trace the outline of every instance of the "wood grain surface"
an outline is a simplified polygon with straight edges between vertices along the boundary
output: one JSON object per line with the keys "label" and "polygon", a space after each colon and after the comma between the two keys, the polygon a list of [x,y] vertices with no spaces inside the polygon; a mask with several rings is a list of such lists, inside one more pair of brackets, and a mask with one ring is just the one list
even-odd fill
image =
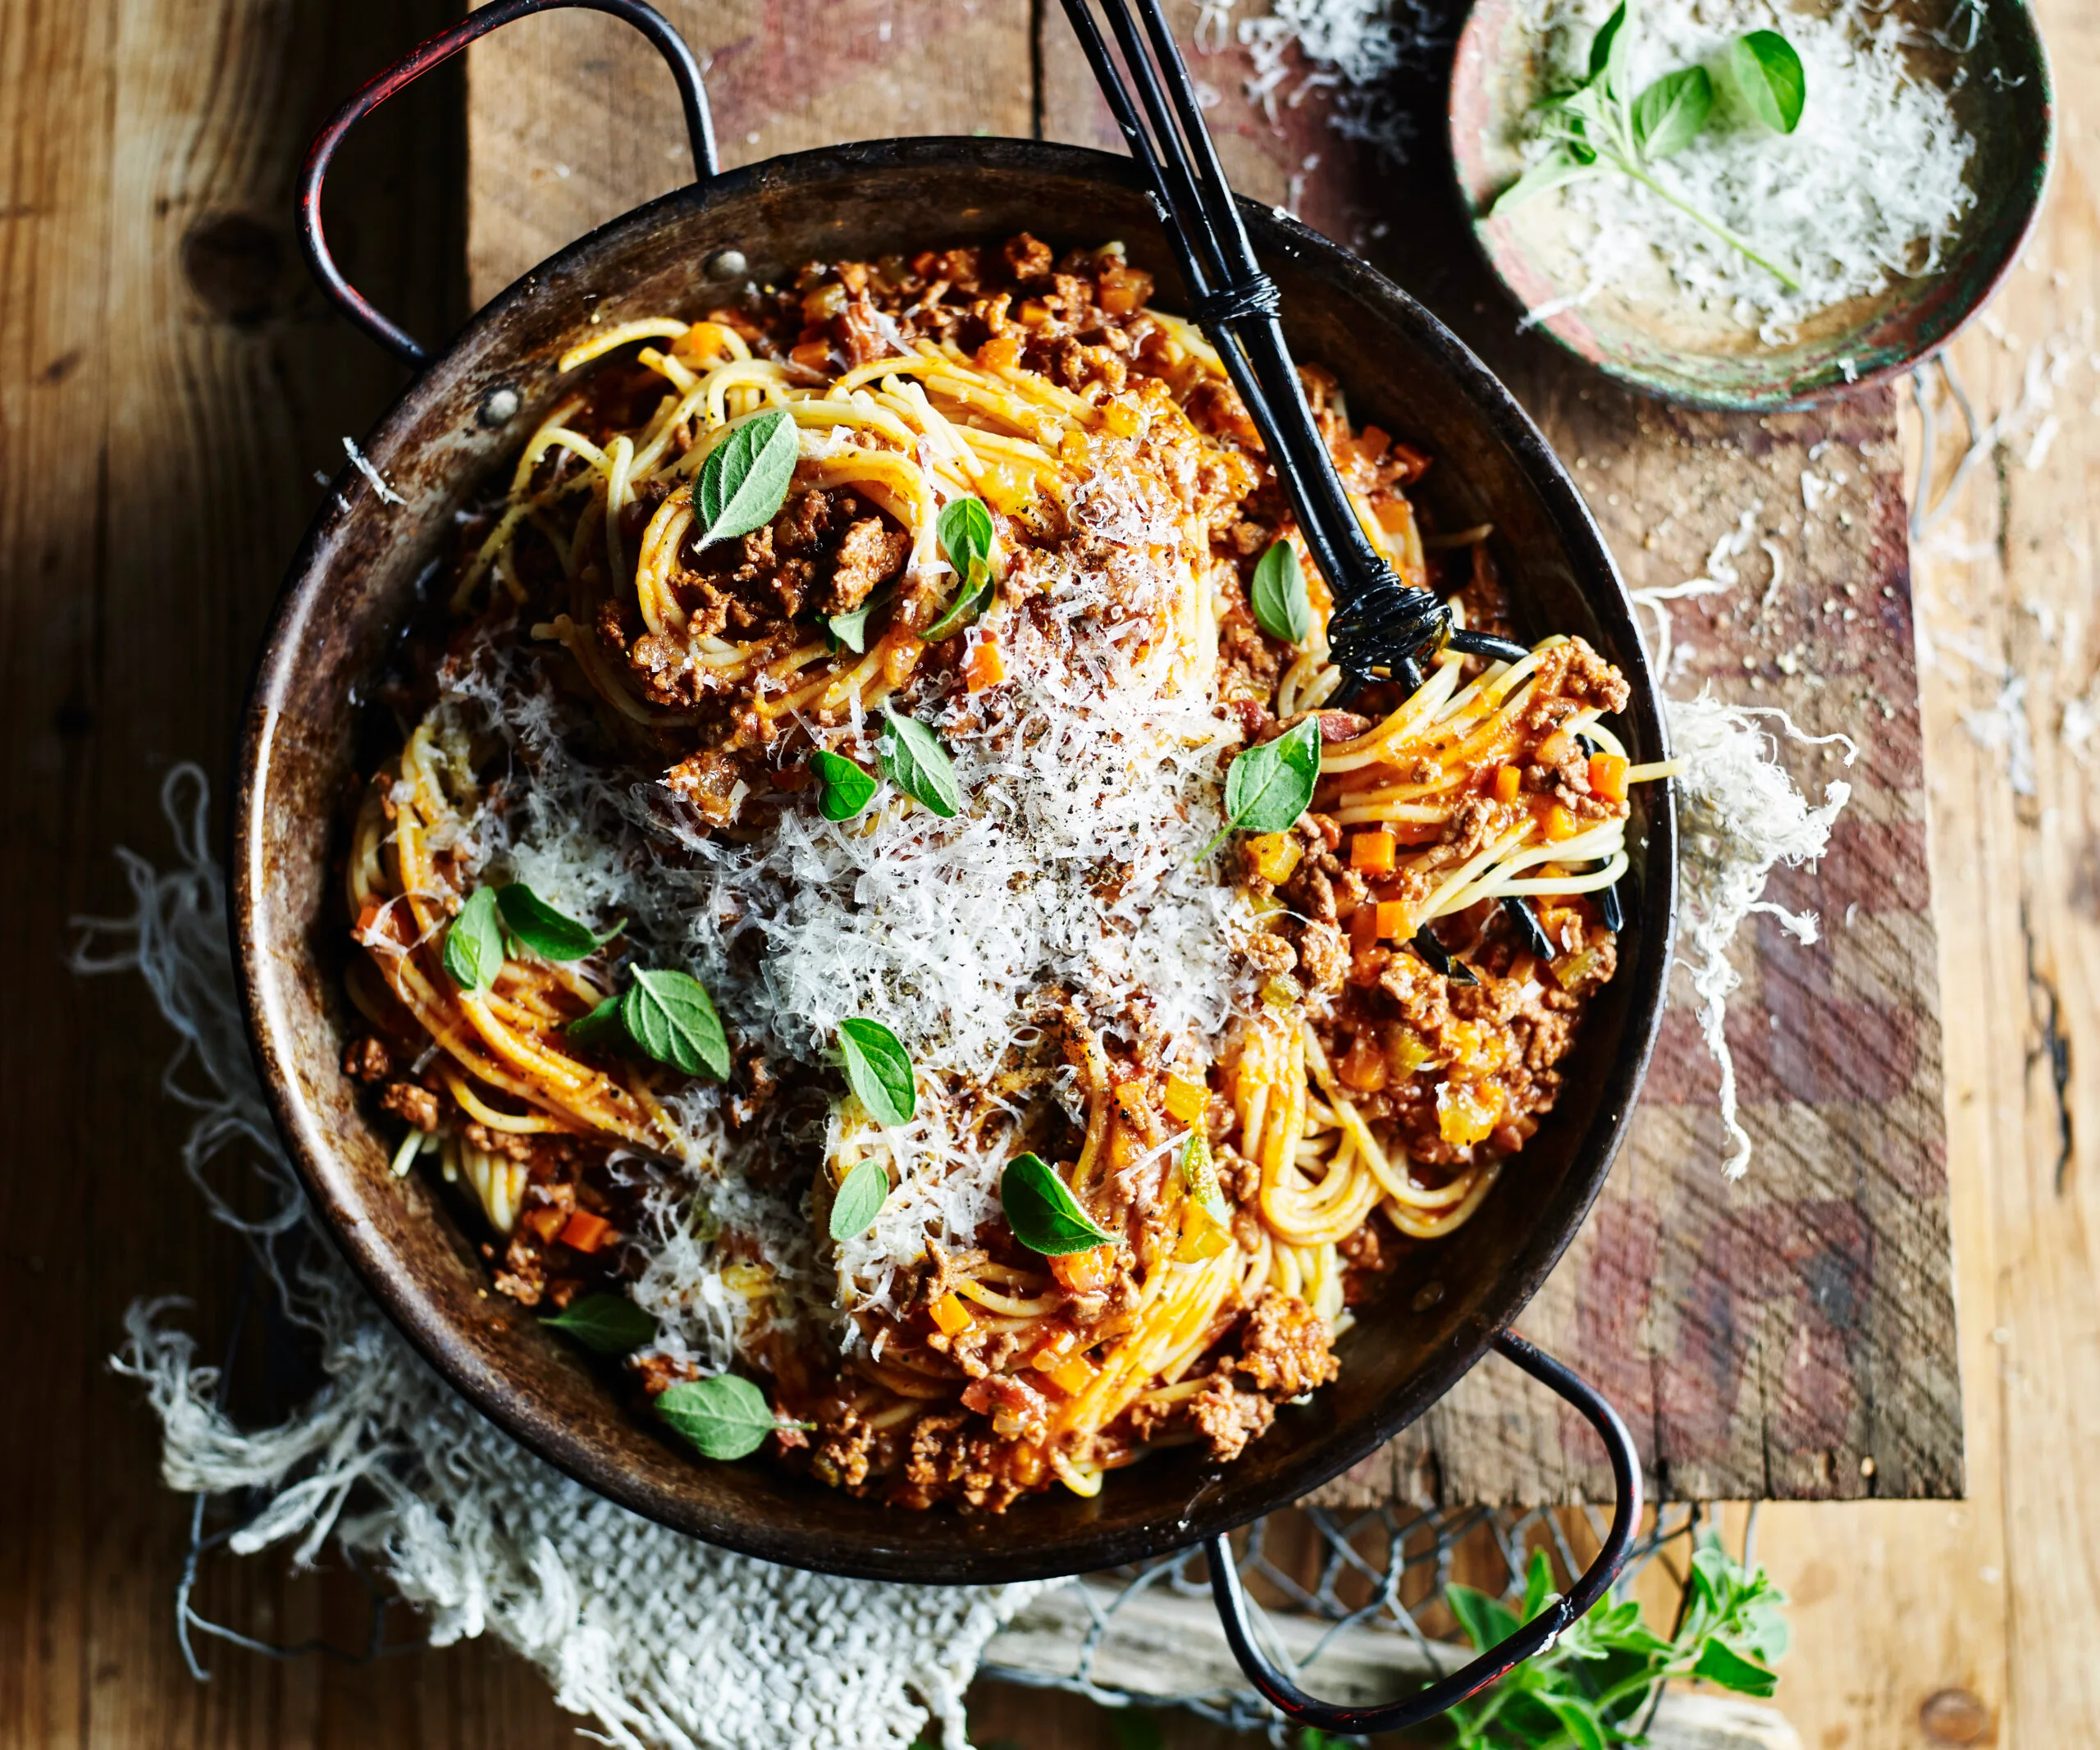
{"label": "wood grain surface", "polygon": [[[25,0],[0,9],[0,701],[11,756],[0,779],[0,964],[9,983],[0,1046],[0,1252],[17,1412],[0,1453],[0,1744],[30,1746],[550,1746],[575,1740],[535,1674],[485,1645],[356,1664],[317,1657],[282,1665],[220,1646],[211,1684],[194,1684],[176,1657],[170,1611],[187,1510],[155,1482],[152,1430],[131,1387],[103,1370],[135,1295],[185,1292],[208,1345],[229,1328],[241,1259],[184,1181],[159,1074],[169,1044],[135,984],[66,977],[67,919],[122,902],[112,844],[169,854],[154,792],[176,758],[222,767],[254,637],[323,472],[393,394],[398,373],[307,292],[287,226],[290,172],[310,129],[358,75],[446,18],[417,0],[338,9],[309,0],[167,0],[152,7]],[[2041,7],[2066,104],[2064,161],[2034,258],[1956,354],[1984,415],[2016,413],[1919,565],[1923,620],[1937,655],[1924,675],[1924,791],[1877,752],[1858,820],[1901,837],[1920,816],[1942,930],[1947,1140],[1967,1392],[1969,1502],[1773,1506],[1762,1510],[1760,1552],[1796,1596],[1798,1639],[1779,1697],[1808,1743],[1841,1750],[1982,1743],[2052,1747],[2100,1742],[2100,1686],[2084,1628],[2100,1617],[2100,1428],[2093,1137],[2100,1135],[2100,845],[2095,818],[2094,406],[2095,168],[2082,121],[2100,43],[2087,8],[2051,0]],[[934,127],[1023,132],[1050,112],[1062,23],[1051,7],[1037,58],[1022,4],[751,4],[687,9],[720,71],[774,94],[724,145],[733,161],[833,135],[897,131],[915,100]],[[484,288],[556,242],[477,207],[470,254],[459,228],[459,88],[441,83],[388,110],[349,153],[330,211],[354,274],[417,333],[436,336],[464,309],[458,263]],[[1413,245],[1399,276],[1491,350],[1559,439],[1597,454],[1647,418],[1682,447],[1702,434],[1575,375],[1541,400],[1542,343],[1512,343],[1493,300],[1438,295],[1442,246]],[[1742,1220],[1723,1225],[1779,1284],[1699,1313],[1710,1333],[1748,1316],[1774,1330],[1734,1391],[1820,1414],[1831,1372],[1787,1374],[1782,1327],[1827,1340],[1833,1300],[1783,1240]],[[555,68],[637,94],[625,124],[511,125],[579,230],[632,199],[582,181],[637,136],[661,72],[641,51],[624,85],[591,63],[626,53],[609,22],[585,21],[605,44]],[[258,1634],[357,1647],[365,1630],[363,1590],[343,1574],[290,1581],[270,1557],[208,1568],[203,1608]],[[976,1735],[1057,1750],[1115,1741],[1084,1703],[1033,1694],[985,1694]],[[1596,495],[1703,515],[1705,537],[1733,521],[1737,485],[1649,462]],[[1886,1379],[1824,1423],[1862,1428],[1779,1449],[1886,1457]],[[1874,1008],[1877,962],[1833,929],[1826,985]],[[1251,132],[1231,147],[1243,186],[1303,162]],[[1758,1113],[1761,1143],[1798,1119],[1817,1145],[1852,1140],[1815,1099],[1808,1113]],[[1881,907],[1892,963],[1934,957],[1884,893]],[[1592,1306],[1650,1286],[1637,1252],[1595,1284]],[[1897,1195],[1833,1172],[1832,1203]],[[1794,1089],[1815,1064],[1765,1059],[1759,1072]],[[819,85],[832,44],[851,47],[856,70]],[[473,71],[476,129],[492,120],[482,59]],[[1206,1728],[1169,1725],[1182,1750],[1221,1741]],[[1433,154],[1393,185],[1437,189]],[[1632,572],[1642,532],[1607,523]],[[1656,1452],[1711,1465],[1711,1439]]]}

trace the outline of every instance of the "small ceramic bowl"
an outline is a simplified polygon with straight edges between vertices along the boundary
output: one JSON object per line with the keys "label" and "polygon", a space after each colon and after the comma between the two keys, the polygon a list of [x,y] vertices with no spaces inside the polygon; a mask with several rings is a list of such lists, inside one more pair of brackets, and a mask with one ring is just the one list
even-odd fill
{"label": "small ceramic bowl", "polygon": [[[1491,221],[1486,212],[1522,170],[1522,118],[1541,89],[1542,43],[1518,0],[1477,0],[1459,39],[1448,111],[1459,190],[1489,263],[1526,311],[1551,309],[1537,325],[1577,354],[1638,390],[1695,407],[1763,412],[1812,402],[1897,375],[1945,345],[1985,304],[2016,260],[2038,214],[2056,142],[2048,62],[2033,15],[2022,0],[1994,0],[1978,11],[1975,45],[1961,57],[1934,49],[1911,55],[1911,75],[1947,85],[1958,121],[1979,143],[1967,175],[1977,197],[1937,270],[1833,305],[1796,325],[1792,341],[1769,345],[1751,327],[1669,290],[1659,271],[1637,297],[1612,286],[1578,303],[1586,276],[1573,246],[1574,226],[1562,196],[1550,191]],[[1947,25],[1945,0],[1893,0],[1892,13],[1924,35]]]}

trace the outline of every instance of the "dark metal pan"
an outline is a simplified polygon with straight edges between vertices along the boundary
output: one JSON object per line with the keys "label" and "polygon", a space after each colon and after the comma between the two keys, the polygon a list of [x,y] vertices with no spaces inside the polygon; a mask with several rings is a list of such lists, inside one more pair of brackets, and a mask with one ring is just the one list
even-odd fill
{"label": "dark metal pan", "polygon": [[[498,0],[388,71],[348,103],[315,145],[301,194],[312,258],[347,315],[421,371],[362,445],[398,503],[346,468],[294,559],[254,675],[238,754],[232,921],[249,1027],[279,1125],[317,1208],[377,1300],[444,1377],[527,1446],[597,1492],[667,1526],[767,1560],[848,1574],[925,1583],[991,1583],[1093,1570],[1208,1540],[1306,1494],[1413,1423],[1493,1346],[1573,1401],[1611,1446],[1619,1500],[1606,1551],[1559,1609],[1404,1710],[1418,1719],[1482,1685],[1589,1605],[1615,1574],[1638,1517],[1639,1469],[1623,1424],[1586,1386],[1508,1332],[1578,1229],[1625,1131],[1662,1010],[1675,914],[1674,820],[1664,794],[1637,805],[1620,973],[1592,1006],[1558,1108],[1476,1217],[1449,1239],[1413,1253],[1338,1346],[1342,1375],[1227,1466],[1180,1448],[1117,1473],[1095,1499],[1043,1495],[996,1516],[897,1511],[759,1462],[705,1463],[627,1408],[605,1376],[487,1287],[474,1240],[416,1177],[393,1177],[389,1150],[337,1065],[352,1020],[340,992],[344,934],[332,910],[339,800],[354,779],[361,699],[413,613],[418,576],[450,547],[453,515],[510,459],[560,391],[555,361],[594,324],[720,302],[726,259],[764,281],[807,262],[1035,232],[1059,244],[1120,237],[1176,308],[1180,284],[1139,177],[1127,160],[1057,144],[999,139],[916,139],[842,145],[717,174],[692,57],[659,16],[633,0]],[[336,143],[362,114],[481,34],[524,13],[578,2],[626,18],[650,34],[681,81],[701,180],[600,228],[523,276],[429,357],[341,281],[320,232],[320,188]],[[1481,363],[1421,305],[1357,258],[1285,216],[1247,203],[1253,246],[1280,286],[1290,346],[1338,372],[1357,411],[1437,458],[1424,488],[1454,525],[1493,520],[1496,556],[1529,627],[1586,635],[1633,683],[1623,735],[1637,761],[1664,756],[1659,700],[1622,583],[1577,491],[1535,426]],[[1220,1542],[1212,1562],[1241,1661],[1279,1706],[1332,1729],[1388,1729],[1401,1713],[1328,1709],[1300,1695],[1254,1651]]]}

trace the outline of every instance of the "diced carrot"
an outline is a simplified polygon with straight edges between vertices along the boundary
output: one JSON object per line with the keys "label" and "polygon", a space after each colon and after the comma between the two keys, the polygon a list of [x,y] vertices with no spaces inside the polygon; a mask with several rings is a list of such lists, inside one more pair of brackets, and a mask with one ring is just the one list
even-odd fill
{"label": "diced carrot", "polygon": [[1121,1083],[1115,1090],[1116,1099],[1131,1125],[1144,1126],[1149,1108],[1143,1084],[1136,1080]]}
{"label": "diced carrot", "polygon": [[1376,939],[1386,940],[1397,939],[1413,934],[1409,928],[1409,908],[1404,901],[1378,901],[1375,906]]}
{"label": "diced carrot", "polygon": [[1438,1087],[1437,1103],[1440,1134],[1445,1143],[1454,1147],[1468,1146],[1488,1136],[1500,1121],[1503,1099],[1494,1086],[1468,1082],[1447,1081]]}
{"label": "diced carrot", "polygon": [[1370,1030],[1359,1030],[1338,1068],[1342,1082],[1361,1093],[1376,1093],[1385,1086],[1388,1075],[1388,1067],[1383,1050]]}
{"label": "diced carrot", "polygon": [[1001,370],[1010,368],[1018,363],[1021,352],[1021,340],[1017,336],[1005,334],[992,337],[979,350],[978,359],[980,364],[990,369]]}
{"label": "diced carrot", "polygon": [[1576,750],[1576,742],[1564,731],[1555,731],[1539,743],[1535,752],[1536,763],[1548,766],[1558,766]]}
{"label": "diced carrot", "polygon": [[1039,327],[1051,320],[1052,313],[1048,304],[1041,300],[1033,299],[1024,301],[1017,313],[1017,319],[1026,327]]}
{"label": "diced carrot", "polygon": [[1386,873],[1392,871],[1395,862],[1395,841],[1393,833],[1381,829],[1354,834],[1350,843],[1350,868],[1359,872]]}
{"label": "diced carrot", "polygon": [[1519,793],[1521,784],[1521,771],[1517,766],[1505,764],[1495,767],[1493,782],[1493,790],[1495,799],[1500,802],[1508,803],[1515,802]]}
{"label": "diced carrot", "polygon": [[1098,1292],[1108,1286],[1113,1268],[1114,1248],[1109,1245],[1098,1245],[1086,1250],[1050,1258],[1049,1263],[1053,1274],[1067,1293],[1080,1295]]}
{"label": "diced carrot", "polygon": [[1007,1448],[1007,1464],[1011,1479],[1024,1490],[1032,1489],[1041,1481],[1045,1468],[1041,1448],[1031,1442],[1020,1440]]}
{"label": "diced carrot", "polygon": [[611,1225],[602,1218],[590,1211],[579,1209],[570,1213],[559,1234],[560,1242],[579,1252],[591,1254],[602,1249],[612,1237]]}
{"label": "diced carrot", "polygon": [[354,933],[358,937],[365,936],[372,930],[384,907],[385,902],[375,896],[367,898],[360,912],[356,923]]}
{"label": "diced carrot", "polygon": [[800,344],[791,349],[790,358],[794,363],[812,371],[823,372],[829,368],[830,349],[828,340],[817,340]]}
{"label": "diced carrot", "polygon": [[1002,655],[996,641],[986,636],[972,646],[965,664],[965,676],[968,692],[977,693],[1002,683],[1007,675]]}
{"label": "diced carrot", "polygon": [[1578,829],[1575,818],[1564,806],[1556,803],[1547,811],[1544,825],[1545,835],[1550,842],[1559,842],[1573,837]]}
{"label": "diced carrot", "polygon": [[543,1244],[554,1242],[566,1221],[566,1212],[555,1207],[546,1206],[523,1213],[522,1220],[538,1237]]}
{"label": "diced carrot", "polygon": [[1605,799],[1615,802],[1623,802],[1627,798],[1629,763],[1624,756],[1600,752],[1592,756],[1588,763],[1588,775],[1591,790]]}
{"label": "diced carrot", "polygon": [[1217,1222],[1199,1203],[1191,1198],[1182,1204],[1180,1233],[1174,1255],[1177,1263],[1198,1263],[1216,1257],[1236,1243],[1229,1228]]}
{"label": "diced carrot", "polygon": [[1365,460],[1374,463],[1385,454],[1391,441],[1390,434],[1373,423],[1366,426],[1355,441],[1358,452]]}
{"label": "diced carrot", "polygon": [[933,1302],[929,1308],[929,1314],[936,1326],[945,1334],[953,1336],[968,1327],[972,1323],[971,1314],[958,1295],[951,1291]]}
{"label": "diced carrot", "polygon": [[1176,1076],[1169,1076],[1165,1090],[1165,1105],[1171,1117],[1185,1125],[1194,1125],[1203,1116],[1208,1103],[1208,1089],[1204,1083]]}
{"label": "diced carrot", "polygon": [[1095,1376],[1097,1370],[1082,1355],[1075,1355],[1043,1370],[1047,1378],[1068,1396],[1076,1396]]}
{"label": "diced carrot", "polygon": [[1302,857],[1302,848],[1295,837],[1287,832],[1260,834],[1248,840],[1258,875],[1272,884],[1281,884],[1293,875]]}
{"label": "diced carrot", "polygon": [[1066,429],[1058,441],[1057,450],[1060,459],[1069,465],[1076,466],[1086,461],[1089,448],[1088,438],[1084,429],[1076,425]]}
{"label": "diced carrot", "polygon": [[1098,301],[1104,313],[1112,316],[1127,315],[1140,308],[1149,298],[1154,287],[1152,276],[1144,271],[1117,267],[1103,267],[1099,276]]}
{"label": "diced carrot", "polygon": [[1053,1325],[1050,1333],[1029,1356],[1029,1365],[1048,1373],[1074,1353],[1078,1341],[1077,1333],[1071,1327],[1060,1323]]}
{"label": "diced carrot", "polygon": [[1413,526],[1414,519],[1411,506],[1406,498],[1395,492],[1390,496],[1382,497],[1373,503],[1374,515],[1381,528],[1389,533],[1404,535]]}

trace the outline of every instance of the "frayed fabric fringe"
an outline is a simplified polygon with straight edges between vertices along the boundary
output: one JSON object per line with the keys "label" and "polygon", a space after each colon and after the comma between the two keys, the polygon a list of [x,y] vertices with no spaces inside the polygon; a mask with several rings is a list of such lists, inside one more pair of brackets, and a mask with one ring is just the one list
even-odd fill
{"label": "frayed fabric fringe", "polygon": [[[255,1431],[235,1426],[220,1406],[218,1369],[199,1364],[194,1339],[171,1321],[183,1302],[162,1299],[135,1305],[118,1371],[142,1382],[164,1430],[162,1475],[171,1488],[199,1496],[248,1490],[263,1502],[230,1541],[244,1555],[286,1544],[294,1563],[312,1564],[329,1542],[380,1569],[441,1646],[488,1632],[541,1667],[563,1707],[594,1720],[608,1742],[640,1750],[905,1750],[933,1716],[948,1743],[966,1742],[961,1698],[988,1638],[1039,1587],[917,1588],[817,1575],[745,1558],[678,1535],[597,1497],[522,1448],[457,1396],[397,1334],[315,1228],[271,1121],[244,1039],[227,939],[222,875],[207,848],[207,780],[194,766],[171,772],[162,793],[180,857],[167,871],[121,852],[135,904],[127,918],[86,921],[76,971],[137,971],[182,1043],[164,1085],[193,1114],[184,1163],[217,1217],[247,1236],[287,1315],[313,1333],[326,1384],[281,1425]],[[210,1182],[209,1169],[231,1149],[246,1156],[272,1194],[270,1214],[240,1216]]]}

